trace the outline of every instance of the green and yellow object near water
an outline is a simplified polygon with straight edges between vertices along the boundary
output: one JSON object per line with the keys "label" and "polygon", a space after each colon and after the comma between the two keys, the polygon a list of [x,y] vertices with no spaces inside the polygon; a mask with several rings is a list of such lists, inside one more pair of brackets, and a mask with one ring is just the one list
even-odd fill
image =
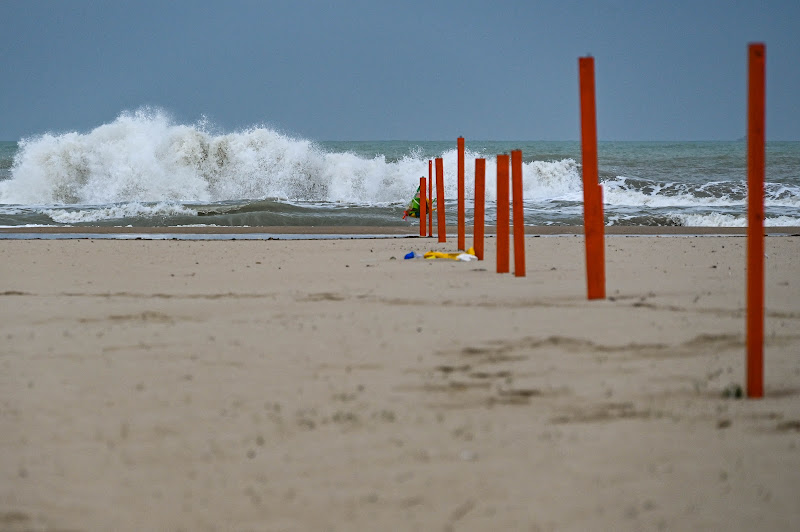
{"label": "green and yellow object near water", "polygon": [[[403,219],[406,219],[406,217],[419,218],[420,216],[420,189],[418,185],[415,195],[411,201],[408,207],[403,214]],[[435,210],[435,199],[432,203],[430,198],[426,199],[427,207],[428,211]]]}

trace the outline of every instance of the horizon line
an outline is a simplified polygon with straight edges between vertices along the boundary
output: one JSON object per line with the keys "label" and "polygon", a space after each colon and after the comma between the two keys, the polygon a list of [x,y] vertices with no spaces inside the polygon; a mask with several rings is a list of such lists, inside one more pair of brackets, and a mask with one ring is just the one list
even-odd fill
{"label": "horizon line", "polygon": [[[666,143],[685,142],[689,143],[714,142],[744,143],[747,141],[746,137],[742,137],[735,139],[598,139],[598,143],[608,142],[655,143]],[[314,139],[301,137],[297,137],[296,140],[307,140],[313,142],[454,142],[458,137],[451,139],[343,139]],[[480,138],[472,139],[465,137],[465,142],[537,142],[550,143],[573,142],[580,143],[580,139],[478,139]],[[768,138],[765,142],[800,142],[800,139]],[[40,134],[13,140],[5,139],[0,141],[4,143],[18,143],[26,139],[44,135]],[[296,138],[292,136],[289,138]]]}

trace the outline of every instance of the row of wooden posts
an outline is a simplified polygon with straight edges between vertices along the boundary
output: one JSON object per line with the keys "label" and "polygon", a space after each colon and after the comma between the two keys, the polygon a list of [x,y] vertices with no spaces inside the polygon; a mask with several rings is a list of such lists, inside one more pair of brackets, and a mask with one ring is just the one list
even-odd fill
{"label": "row of wooden posts", "polygon": [[[747,246],[747,342],[746,389],[749,398],[763,398],[764,266],[765,85],[765,45],[761,43],[750,44],[748,51],[748,217]],[[604,218],[602,191],[598,177],[594,57],[581,57],[579,63],[582,161],[587,292],[588,300],[605,298]],[[432,210],[427,209],[427,199],[433,196],[433,167],[435,161],[438,241],[446,242],[443,158],[429,161],[429,176],[420,178],[420,237],[432,237],[433,221]],[[509,154],[497,155],[497,252],[496,261],[498,273],[509,273]],[[514,245],[515,277],[525,277],[525,260],[523,201],[522,192],[522,151],[514,150],[510,155]],[[484,260],[485,186],[485,159],[478,157],[475,161],[474,248],[477,259]],[[458,153],[458,250],[465,250],[464,137],[457,139]]]}
{"label": "row of wooden posts", "polygon": [[[522,150],[513,150],[510,156],[505,154],[497,155],[497,273],[509,273],[509,240],[510,219],[509,200],[509,161],[511,166],[511,178],[513,217],[515,275],[522,278],[525,274],[524,225],[522,195]],[[485,159],[479,157],[475,162],[474,251],[479,260],[484,260],[485,206]],[[464,138],[458,137],[458,158],[458,250],[465,250],[464,177]],[[445,215],[443,205],[443,159],[436,158],[437,202],[437,221],[439,242],[446,242]],[[426,194],[426,177],[420,177],[420,236],[426,236],[426,227],[428,236],[432,236],[432,211],[427,211],[427,199],[431,193],[430,187]],[[429,177],[427,181],[429,188],[432,182],[431,165],[433,161],[429,161]]]}

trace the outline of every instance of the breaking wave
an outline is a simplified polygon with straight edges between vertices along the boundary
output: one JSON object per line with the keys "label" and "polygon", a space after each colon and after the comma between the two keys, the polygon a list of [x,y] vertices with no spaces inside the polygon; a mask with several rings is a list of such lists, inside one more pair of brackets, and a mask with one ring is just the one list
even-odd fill
{"label": "breaking wave", "polygon": [[[123,113],[115,120],[86,133],[47,134],[21,141],[11,171],[11,179],[0,182],[0,203],[50,205],[96,205],[155,202],[191,202],[202,203],[249,199],[277,198],[289,201],[320,201],[365,204],[406,202],[421,176],[428,175],[428,160],[413,151],[395,161],[388,161],[383,154],[368,159],[349,152],[329,153],[311,141],[293,138],[265,127],[255,127],[231,134],[214,134],[206,122],[190,125],[174,124],[163,110],[141,109],[133,113]],[[571,159],[550,162],[534,161],[525,164],[525,193],[530,199],[575,196],[580,193],[580,180],[577,163]],[[442,154],[445,164],[446,198],[456,197],[456,152],[454,148]],[[495,160],[487,160],[487,199],[495,198]],[[467,153],[467,175],[474,175],[474,153]],[[472,197],[474,185],[469,183],[465,193]]]}
{"label": "breaking wave", "polygon": [[[87,224],[184,225],[202,222],[212,225],[403,225],[402,213],[433,157],[443,157],[446,206],[457,199],[457,151],[454,143],[379,142],[369,149],[356,142],[316,143],[261,126],[230,133],[218,133],[205,119],[190,125],[176,123],[162,110],[143,107],[87,132],[50,133],[0,145],[0,225],[51,224]],[[602,177],[606,221],[610,225],[746,226],[747,189],[744,161],[725,159],[720,163],[702,150],[725,154],[734,149],[726,145],[669,147],[644,145],[608,146],[615,154]],[[581,225],[583,197],[578,144],[526,142],[523,169],[525,223],[532,225]],[[800,226],[800,187],[794,146],[782,146],[770,174],[776,182],[765,182],[766,226]],[[491,215],[496,196],[496,153],[508,152],[516,142],[469,142],[465,157],[465,193],[469,212],[474,195],[474,164],[477,157],[486,158],[487,217]],[[678,150],[684,157],[666,157]]]}

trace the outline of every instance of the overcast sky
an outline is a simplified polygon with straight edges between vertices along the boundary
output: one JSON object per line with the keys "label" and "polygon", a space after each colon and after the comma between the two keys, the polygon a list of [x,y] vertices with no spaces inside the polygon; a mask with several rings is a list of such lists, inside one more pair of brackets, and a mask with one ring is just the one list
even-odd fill
{"label": "overcast sky", "polygon": [[569,0],[471,1],[330,1],[143,0],[131,2],[4,0],[0,3],[0,76],[0,139],[11,140],[46,132],[86,131],[145,105],[165,109],[178,123],[193,123],[206,116],[219,130],[229,132],[260,124],[312,140],[450,140],[460,135],[477,140],[571,140],[579,137],[577,57],[591,53],[596,61],[598,132],[600,140],[735,140],[746,133],[747,42],[762,41],[767,44],[767,138],[800,141],[800,0],[669,0],[573,1]]}

